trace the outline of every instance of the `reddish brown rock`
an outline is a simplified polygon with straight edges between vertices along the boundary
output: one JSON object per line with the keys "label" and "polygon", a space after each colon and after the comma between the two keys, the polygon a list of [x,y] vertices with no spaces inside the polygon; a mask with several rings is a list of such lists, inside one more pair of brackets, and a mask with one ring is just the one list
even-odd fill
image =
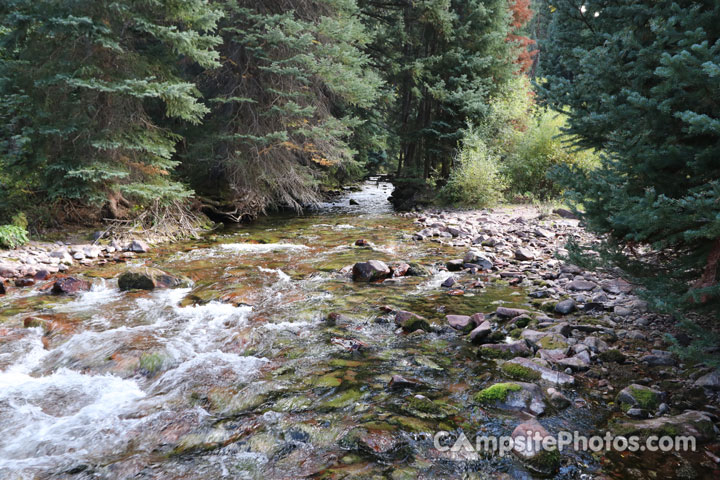
{"label": "reddish brown rock", "polygon": [[57,279],[52,286],[52,293],[70,295],[85,291],[89,291],[92,285],[88,282],[74,277],[63,277]]}

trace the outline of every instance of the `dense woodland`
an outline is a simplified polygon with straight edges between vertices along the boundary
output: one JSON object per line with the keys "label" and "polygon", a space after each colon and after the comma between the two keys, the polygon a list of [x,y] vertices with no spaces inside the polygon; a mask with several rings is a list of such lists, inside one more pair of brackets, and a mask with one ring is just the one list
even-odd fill
{"label": "dense woodland", "polygon": [[372,173],[392,175],[399,207],[438,203],[479,208],[505,201],[567,201],[605,241],[590,253],[575,245],[576,261],[618,266],[646,285],[655,307],[670,312],[717,309],[719,301],[720,214],[720,5],[714,1],[687,1],[409,0],[6,0],[0,4],[0,215],[3,243],[10,246],[26,240],[25,230],[134,217],[149,209],[186,208],[205,211],[216,220],[246,221],[278,207],[300,210],[320,200],[326,192]]}

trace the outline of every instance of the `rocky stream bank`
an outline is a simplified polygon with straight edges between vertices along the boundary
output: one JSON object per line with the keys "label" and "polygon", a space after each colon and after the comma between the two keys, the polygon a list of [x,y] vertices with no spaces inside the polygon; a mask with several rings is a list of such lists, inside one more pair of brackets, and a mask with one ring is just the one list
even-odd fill
{"label": "rocky stream bank", "polygon": [[[0,473],[23,478],[388,478],[717,478],[720,473],[720,372],[700,364],[684,364],[670,350],[665,335],[674,328],[669,319],[648,311],[631,284],[609,272],[588,272],[557,259],[568,239],[591,240],[575,220],[518,207],[484,211],[357,215],[274,220],[200,242],[154,251],[141,242],[99,245],[34,244],[21,250],[3,253],[0,334],[0,402],[0,434]],[[574,430],[586,435],[691,435],[697,439],[696,452],[548,452],[518,448],[505,459],[488,452],[437,450],[431,436],[441,429],[450,433],[442,440],[449,446],[461,435],[519,435],[529,430],[543,437]],[[21,427],[23,422],[50,432],[43,441]],[[19,404],[33,405],[44,413],[22,414]],[[92,385],[102,385],[116,396],[111,401]],[[101,446],[106,434],[116,440]]]}

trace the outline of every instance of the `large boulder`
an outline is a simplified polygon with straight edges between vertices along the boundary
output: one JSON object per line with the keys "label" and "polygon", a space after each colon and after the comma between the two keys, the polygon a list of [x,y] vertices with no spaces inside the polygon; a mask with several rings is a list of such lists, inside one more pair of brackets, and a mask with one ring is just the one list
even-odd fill
{"label": "large boulder", "polygon": [[89,291],[91,288],[91,284],[84,280],[73,277],[60,277],[54,283],[52,289],[52,293],[62,295],[72,295],[80,292]]}
{"label": "large boulder", "polygon": [[371,261],[357,263],[353,266],[352,273],[352,277],[354,281],[370,282],[383,279],[388,277],[391,275],[391,271],[387,264],[378,260],[369,260]]}
{"label": "large boulder", "polygon": [[544,413],[546,406],[544,400],[542,389],[537,385],[531,383],[519,382],[507,382],[505,383],[498,383],[482,390],[473,397],[476,403],[489,407],[501,410],[512,411],[521,411],[537,415]]}
{"label": "large boulder", "polygon": [[121,291],[134,290],[151,290],[165,288],[171,288],[189,285],[188,280],[170,274],[158,269],[146,267],[144,268],[134,268],[122,274],[118,279],[118,285]]}

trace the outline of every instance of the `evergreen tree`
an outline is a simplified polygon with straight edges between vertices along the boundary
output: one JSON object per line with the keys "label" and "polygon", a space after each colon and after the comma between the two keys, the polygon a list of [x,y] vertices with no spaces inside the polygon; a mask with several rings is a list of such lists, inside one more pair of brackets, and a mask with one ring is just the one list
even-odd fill
{"label": "evergreen tree", "polygon": [[221,25],[222,44],[219,48],[222,60],[221,68],[203,72],[198,76],[201,89],[209,99],[212,111],[203,127],[189,132],[186,172],[195,181],[196,189],[203,194],[229,198],[237,209],[233,217],[253,216],[269,207],[288,206],[298,208],[318,200],[318,184],[324,175],[338,175],[340,170],[354,168],[353,152],[347,144],[353,129],[360,123],[348,113],[354,108],[369,107],[376,97],[379,80],[361,50],[367,36],[359,20],[354,0],[282,1],[227,0],[218,3],[226,13]]}
{"label": "evergreen tree", "polygon": [[468,122],[481,122],[488,113],[490,100],[501,90],[517,69],[513,62],[517,57],[517,42],[507,41],[513,29],[507,0],[431,0],[379,2],[364,0],[360,2],[368,26],[375,34],[375,40],[368,49],[377,68],[391,86],[395,101],[386,107],[390,136],[399,138],[397,150],[390,153],[398,158],[398,175],[428,178],[434,170],[445,176],[449,175],[454,154]]}
{"label": "evergreen tree", "polygon": [[[139,1],[132,0],[5,0],[0,6],[0,164],[6,182],[0,195],[7,202],[13,192],[29,193],[32,202],[59,201],[85,205],[99,205],[108,201],[108,215],[119,215],[121,205],[182,198],[191,193],[170,174],[177,163],[173,156],[178,137],[167,117],[197,124],[208,110],[198,99],[199,93],[193,84],[178,78],[178,63],[196,63],[207,68],[217,65],[218,55],[214,48],[218,41],[211,33],[221,14],[204,0]],[[5,209],[24,206],[4,204]],[[22,195],[17,201],[27,201],[27,195]]]}
{"label": "evergreen tree", "polygon": [[720,260],[720,47],[720,5],[717,1],[670,2],[615,1],[586,1],[581,5],[563,2],[554,5],[547,44],[543,46],[544,66],[547,77],[543,95],[554,107],[571,115],[569,133],[577,136],[579,146],[602,149],[607,153],[599,170],[588,173],[565,171],[562,179],[571,190],[570,198],[584,205],[586,222],[593,231],[609,235],[605,248],[616,262],[651,288],[655,305],[668,311],[703,305],[717,309],[720,302],[717,265]]}

